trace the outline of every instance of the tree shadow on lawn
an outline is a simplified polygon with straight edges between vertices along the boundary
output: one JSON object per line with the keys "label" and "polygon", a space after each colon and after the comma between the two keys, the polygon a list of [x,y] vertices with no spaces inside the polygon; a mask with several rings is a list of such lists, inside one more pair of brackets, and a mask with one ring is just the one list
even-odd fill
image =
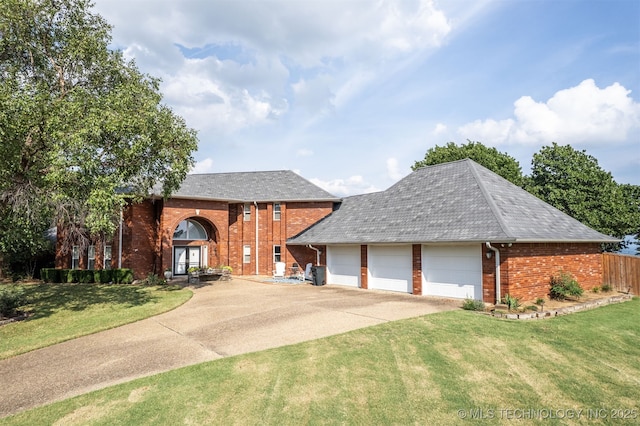
{"label": "tree shadow on lawn", "polygon": [[62,309],[74,311],[82,311],[93,305],[107,304],[116,305],[123,305],[127,307],[140,306],[158,299],[149,293],[149,289],[144,287],[129,285],[87,284],[37,284],[25,286],[25,293],[29,301],[28,309],[31,313],[29,320],[47,317]]}

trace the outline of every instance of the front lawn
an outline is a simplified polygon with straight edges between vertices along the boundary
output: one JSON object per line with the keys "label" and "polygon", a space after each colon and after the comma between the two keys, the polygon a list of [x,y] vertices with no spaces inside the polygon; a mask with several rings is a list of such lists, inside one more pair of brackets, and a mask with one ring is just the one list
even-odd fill
{"label": "front lawn", "polygon": [[640,299],[557,318],[530,322],[501,320],[465,311],[454,311],[394,322],[300,344],[224,359],[184,368],[105,389],[3,419],[8,424],[256,424],[352,424],[356,425],[409,424],[555,424],[637,424],[640,420]]}
{"label": "front lawn", "polygon": [[26,320],[0,326],[0,359],[6,358],[74,338],[119,326],[168,311],[186,302],[193,295],[190,290],[168,286],[148,287],[126,284],[25,284],[26,295],[31,303],[21,308],[32,313]]}

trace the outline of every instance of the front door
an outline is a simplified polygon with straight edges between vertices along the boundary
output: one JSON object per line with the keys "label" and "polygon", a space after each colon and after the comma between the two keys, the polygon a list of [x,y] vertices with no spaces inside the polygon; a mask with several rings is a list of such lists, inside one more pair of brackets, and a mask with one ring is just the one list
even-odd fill
{"label": "front door", "polygon": [[201,247],[176,246],[174,249],[174,275],[185,275],[190,267],[200,267],[201,253]]}

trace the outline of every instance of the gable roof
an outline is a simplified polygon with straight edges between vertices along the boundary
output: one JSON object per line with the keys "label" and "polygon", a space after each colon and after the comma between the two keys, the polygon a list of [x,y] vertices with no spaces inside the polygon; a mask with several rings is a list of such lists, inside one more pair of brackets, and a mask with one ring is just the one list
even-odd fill
{"label": "gable roof", "polygon": [[[191,174],[186,176],[179,189],[172,194],[170,198],[179,198],[213,200],[236,202],[253,202],[332,201],[336,202],[341,200],[292,171],[286,170],[279,171],[267,171],[201,174]],[[162,197],[161,187],[153,190],[153,196]]]}
{"label": "gable roof", "polygon": [[345,198],[338,210],[296,236],[288,240],[288,244],[323,244],[465,242],[615,242],[619,240],[597,232],[473,161],[467,159],[418,169],[385,191]]}

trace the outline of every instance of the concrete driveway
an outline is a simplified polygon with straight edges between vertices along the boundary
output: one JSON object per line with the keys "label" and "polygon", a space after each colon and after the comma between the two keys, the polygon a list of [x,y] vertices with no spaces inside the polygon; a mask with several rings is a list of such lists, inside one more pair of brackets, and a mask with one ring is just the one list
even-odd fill
{"label": "concrete driveway", "polygon": [[218,282],[195,289],[192,299],[173,311],[121,327],[76,339],[11,358],[0,362],[1,397],[0,402],[0,417],[137,378],[207,361],[306,341],[400,319],[459,308],[461,302],[385,292],[361,290],[337,286],[324,286],[277,284],[235,278],[229,282]]}

